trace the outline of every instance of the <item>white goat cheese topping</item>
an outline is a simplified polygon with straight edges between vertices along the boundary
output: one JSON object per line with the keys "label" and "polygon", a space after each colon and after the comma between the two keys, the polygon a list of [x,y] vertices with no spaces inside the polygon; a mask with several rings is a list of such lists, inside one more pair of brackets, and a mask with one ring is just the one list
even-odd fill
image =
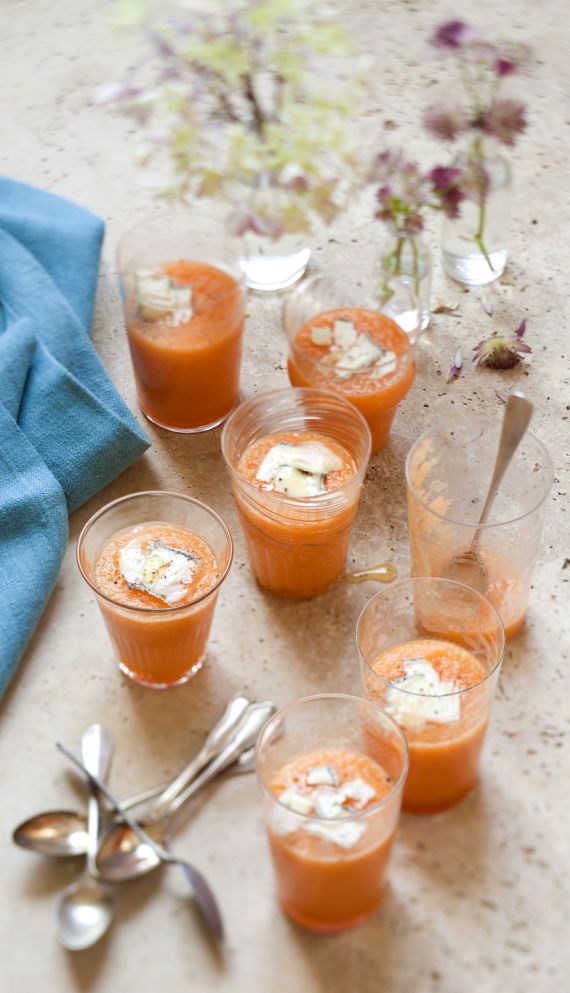
{"label": "white goat cheese topping", "polygon": [[193,316],[192,301],[192,288],[188,286],[177,286],[173,279],[161,270],[139,270],[133,274],[135,289],[138,316],[144,320],[153,323],[163,320],[172,326],[178,326],[189,322]]}
{"label": "white goat cheese topping", "polygon": [[329,346],[329,351],[321,361],[332,368],[336,378],[347,380],[355,373],[367,370],[376,379],[396,370],[397,358],[395,353],[384,349],[365,332],[359,333],[349,319],[337,319],[332,329],[325,327],[311,329],[311,338],[316,345]]}
{"label": "white goat cheese topping", "polygon": [[453,682],[442,680],[431,664],[423,658],[412,658],[404,660],[405,676],[393,682],[386,695],[386,710],[404,727],[410,730],[422,730],[428,722],[443,724],[457,721],[460,716],[460,699]]}
{"label": "white goat cheese topping", "polygon": [[145,591],[162,600],[169,605],[174,605],[186,595],[188,587],[192,580],[198,561],[192,553],[173,548],[158,541],[153,541],[148,551],[143,551],[140,541],[135,538],[121,549],[119,556],[119,570],[130,587]]}
{"label": "white goat cheese topping", "polygon": [[315,441],[308,441],[295,445],[281,442],[269,449],[257,471],[256,478],[271,485],[271,489],[292,496],[313,496],[325,491],[325,479],[328,474],[342,468],[343,464],[341,459],[324,445]]}

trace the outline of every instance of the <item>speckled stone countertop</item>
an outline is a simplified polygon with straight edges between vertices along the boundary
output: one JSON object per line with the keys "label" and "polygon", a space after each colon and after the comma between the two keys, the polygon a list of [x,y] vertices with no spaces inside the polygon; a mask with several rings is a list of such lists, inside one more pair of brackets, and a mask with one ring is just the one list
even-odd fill
{"label": "speckled stone countertop", "polygon": [[[535,432],[549,444],[557,471],[525,630],[508,648],[478,789],[455,810],[427,819],[404,815],[392,863],[390,885],[382,908],[366,926],[333,938],[304,933],[281,916],[274,899],[273,880],[252,776],[217,785],[182,820],[175,847],[206,870],[224,905],[230,949],[224,966],[212,957],[187,906],[183,881],[166,870],[121,891],[116,927],[97,947],[80,955],[65,954],[54,937],[54,911],[60,890],[77,876],[77,866],[46,863],[10,846],[9,829],[32,812],[77,802],[64,762],[53,746],[56,736],[74,746],[88,723],[102,719],[118,739],[113,784],[122,794],[170,776],[187,761],[231,692],[241,689],[279,703],[319,690],[358,691],[353,633],[357,610],[372,589],[341,584],[315,602],[287,603],[263,593],[252,580],[219,449],[219,431],[187,439],[149,429],[153,445],[148,455],[72,517],[69,551],[57,587],[6,699],[2,716],[3,898],[0,919],[2,992],[148,993],[157,990],[233,993],[564,993],[569,987],[569,637],[568,445],[570,432],[568,183],[570,124],[569,7],[559,0],[464,1],[460,16],[534,44],[536,56],[526,89],[531,127],[512,156],[516,181],[511,260],[497,293],[495,323],[512,330],[525,315],[533,355],[521,368],[504,375],[468,369],[456,384],[445,386],[446,373],[458,343],[467,355],[489,323],[477,297],[437,283],[436,295],[461,298],[461,317],[437,316],[421,344],[416,384],[402,405],[388,446],[371,464],[351,549],[353,563],[392,560],[406,576],[408,565],[403,460],[411,441],[434,419],[462,410],[499,410],[495,390],[522,386],[537,405]],[[130,124],[88,104],[95,85],[118,76],[134,57],[133,44],[108,32],[110,4],[76,0],[4,0],[0,12],[3,64],[0,171],[81,202],[108,221],[94,339],[104,363],[132,409],[137,407],[113,269],[113,249],[124,228],[153,208],[149,192],[140,189],[132,154],[138,140]],[[80,580],[73,557],[78,534],[87,517],[112,498],[155,486],[182,491],[212,504],[228,521],[236,540],[236,562],[221,597],[210,643],[208,665],[191,684],[164,694],[138,688],[120,677],[92,594]],[[438,65],[425,59],[425,39],[433,25],[458,11],[440,0],[343,0],[342,6],[356,34],[373,40],[377,56],[376,107],[365,117],[370,139],[404,141],[416,156],[434,155],[417,127],[421,108],[437,89]],[[286,384],[279,298],[251,299],[242,395]],[[317,264],[375,256],[382,232],[366,220],[371,206],[357,204],[343,221],[314,240]]]}

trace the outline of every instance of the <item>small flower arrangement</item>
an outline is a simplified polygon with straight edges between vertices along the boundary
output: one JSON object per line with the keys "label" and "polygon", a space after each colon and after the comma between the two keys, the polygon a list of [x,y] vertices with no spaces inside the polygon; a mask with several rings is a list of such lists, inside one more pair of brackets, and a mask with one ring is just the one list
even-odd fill
{"label": "small flower arrangement", "polygon": [[[234,206],[231,225],[235,233],[253,232],[275,238],[283,232],[306,231],[314,215],[329,223],[342,207],[350,180],[358,171],[358,144],[350,135],[350,121],[363,92],[368,63],[351,53],[345,34],[324,5],[303,0],[207,0],[206,4],[189,6],[188,0],[178,0],[179,14],[171,19],[150,20],[140,0],[125,0],[119,20],[140,31],[145,40],[146,54],[123,82],[105,85],[98,93],[99,102],[112,102],[140,126],[144,141],[141,157],[148,168],[157,159],[168,160],[172,176],[163,193],[172,199],[189,200],[196,196],[227,198]],[[344,59],[340,72],[338,56],[349,56]]]}
{"label": "small flower arrangement", "polygon": [[401,150],[393,151],[385,150],[376,157],[371,172],[370,180],[380,184],[376,192],[377,208],[375,217],[388,225],[393,235],[393,248],[383,256],[382,263],[384,277],[381,302],[383,306],[390,300],[394,292],[390,278],[400,276],[403,270],[403,254],[409,244],[412,260],[411,273],[417,293],[419,289],[419,257],[416,236],[423,232],[427,213],[431,210],[443,211],[450,218],[456,217],[464,194],[458,184],[462,171],[453,167],[438,166],[427,172],[422,172],[417,164],[406,157]]}
{"label": "small flower arrangement", "polygon": [[443,141],[452,142],[464,134],[471,136],[466,158],[461,164],[462,177],[459,186],[465,197],[477,204],[479,223],[472,237],[493,271],[493,266],[485,241],[486,208],[490,190],[490,177],[485,158],[484,137],[490,137],[511,148],[526,127],[525,106],[521,101],[501,96],[504,80],[519,72],[528,61],[530,51],[524,46],[506,42],[492,43],[481,37],[472,27],[460,20],[451,20],[441,25],[432,35],[431,44],[442,54],[455,62],[464,92],[463,99],[437,103],[427,108],[424,114],[424,125],[431,134]]}

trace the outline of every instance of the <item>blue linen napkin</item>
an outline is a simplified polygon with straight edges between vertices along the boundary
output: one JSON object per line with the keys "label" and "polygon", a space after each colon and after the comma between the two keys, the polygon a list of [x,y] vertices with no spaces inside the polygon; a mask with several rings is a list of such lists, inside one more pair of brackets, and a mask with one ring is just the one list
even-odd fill
{"label": "blue linen napkin", "polygon": [[100,490],[142,454],[149,442],[113,386],[89,339],[104,226],[101,220],[75,204],[20,183],[0,177],[0,613],[0,697],[11,678],[57,579],[68,536],[68,514]]}

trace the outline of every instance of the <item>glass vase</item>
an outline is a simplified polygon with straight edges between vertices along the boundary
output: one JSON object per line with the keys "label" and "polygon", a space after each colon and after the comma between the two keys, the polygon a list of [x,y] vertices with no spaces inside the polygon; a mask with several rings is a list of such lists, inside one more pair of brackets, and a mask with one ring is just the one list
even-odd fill
{"label": "glass vase", "polygon": [[458,160],[458,165],[465,171],[468,194],[459,207],[459,215],[456,219],[444,218],[442,237],[442,262],[446,274],[456,281],[466,285],[480,285],[492,282],[500,277],[504,271],[508,256],[507,237],[511,211],[511,170],[508,162],[492,145],[486,144],[480,139],[475,139],[467,153]]}
{"label": "glass vase", "polygon": [[419,234],[412,235],[399,231],[392,233],[392,238],[387,250],[382,256],[381,296],[382,312],[391,318],[413,339],[428,327],[430,319],[430,303],[432,272],[432,253]]}
{"label": "glass vase", "polygon": [[295,284],[305,273],[310,259],[311,251],[307,244],[308,234],[306,230],[289,230],[277,232],[275,222],[295,212],[294,200],[289,192],[273,182],[270,177],[264,176],[259,179],[257,188],[249,191],[249,195],[245,199],[243,187],[236,186],[238,211],[242,209],[239,204],[246,204],[245,210],[256,219],[256,230],[248,229],[241,235],[244,252],[241,264],[249,289],[265,292],[283,290]]}

